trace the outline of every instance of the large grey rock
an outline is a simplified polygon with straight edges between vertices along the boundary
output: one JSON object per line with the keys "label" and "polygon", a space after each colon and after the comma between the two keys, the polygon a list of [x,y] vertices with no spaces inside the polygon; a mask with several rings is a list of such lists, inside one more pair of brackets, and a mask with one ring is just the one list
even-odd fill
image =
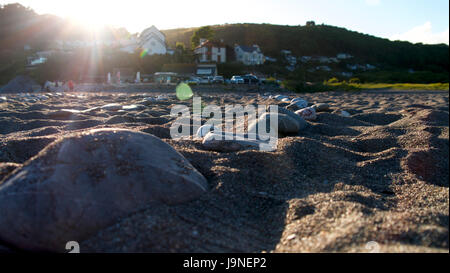
{"label": "large grey rock", "polygon": [[17,247],[30,250],[65,251],[66,241],[82,241],[99,230],[112,224],[119,218],[139,210],[153,203],[177,204],[195,199],[207,190],[207,181],[186,159],[169,145],[153,135],[121,129],[100,129],[72,135],[53,142],[37,155],[11,174],[7,180],[0,186],[0,241],[5,241]]}

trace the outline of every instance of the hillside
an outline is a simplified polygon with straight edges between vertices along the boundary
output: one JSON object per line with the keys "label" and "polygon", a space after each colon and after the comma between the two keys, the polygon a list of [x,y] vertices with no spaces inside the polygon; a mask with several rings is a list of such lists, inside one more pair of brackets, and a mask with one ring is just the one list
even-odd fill
{"label": "hillside", "polygon": [[[228,78],[235,74],[254,73],[270,77],[293,80],[295,82],[321,82],[335,77],[339,80],[348,80],[352,77],[367,83],[449,83],[449,46],[444,44],[434,45],[412,44],[408,42],[392,41],[352,31],[338,27],[325,25],[291,26],[264,24],[246,24],[211,25],[215,33],[214,39],[223,41],[230,46],[236,44],[249,45],[258,44],[266,56],[276,58],[277,62],[267,62],[263,66],[250,67],[232,62],[219,65],[220,73]],[[0,84],[4,84],[17,75],[28,74],[40,83],[50,79],[64,77],[80,78],[82,73],[90,77],[104,75],[117,67],[125,66],[132,71],[140,71],[147,75],[163,69],[164,64],[183,63],[192,63],[195,58],[190,50],[177,51],[174,56],[148,56],[139,59],[137,54],[125,54],[114,48],[105,48],[101,54],[81,49],[74,55],[55,54],[46,63],[30,73],[26,68],[27,58],[36,52],[50,49],[56,40],[69,41],[90,41],[94,34],[96,39],[108,41],[121,39],[130,35],[125,28],[106,27],[98,32],[53,15],[39,15],[32,10],[19,4],[8,4],[0,7],[0,63]],[[316,60],[287,68],[286,60],[281,55],[281,50],[290,50],[295,57],[308,56],[321,56],[334,57],[340,53],[349,53],[353,58],[336,62],[323,64]],[[166,35],[168,46],[174,49],[177,42],[182,42],[189,48],[191,38],[196,28],[181,28],[161,31]],[[96,64],[93,68],[86,70],[83,62]],[[24,50],[25,45],[30,46],[32,50]],[[365,69],[369,64],[372,69]],[[67,66],[68,61],[74,65]]]}
{"label": "hillside", "polygon": [[[436,45],[413,44],[408,42],[392,41],[348,30],[344,28],[326,25],[306,26],[288,26],[265,24],[228,24],[212,26],[216,34],[215,38],[224,40],[227,44],[232,45],[236,43],[249,45],[258,44],[266,55],[273,57],[278,56],[279,52],[284,49],[291,50],[295,56],[309,56],[313,55],[334,56],[339,53],[350,53],[361,61],[377,65],[385,65],[400,68],[440,72],[449,68],[449,46],[444,44]],[[178,29],[164,30],[169,46],[174,47],[177,41],[190,45],[190,38],[196,28]]]}

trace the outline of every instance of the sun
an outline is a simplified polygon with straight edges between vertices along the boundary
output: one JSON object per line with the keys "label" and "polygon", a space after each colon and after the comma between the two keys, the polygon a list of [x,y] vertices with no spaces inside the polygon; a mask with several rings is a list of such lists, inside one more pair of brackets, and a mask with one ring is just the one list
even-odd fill
{"label": "sun", "polygon": [[75,22],[84,26],[92,30],[98,30],[107,25],[111,24],[114,18],[100,7],[98,7],[94,4],[91,8],[87,8],[84,6],[74,6],[70,13],[69,18]]}

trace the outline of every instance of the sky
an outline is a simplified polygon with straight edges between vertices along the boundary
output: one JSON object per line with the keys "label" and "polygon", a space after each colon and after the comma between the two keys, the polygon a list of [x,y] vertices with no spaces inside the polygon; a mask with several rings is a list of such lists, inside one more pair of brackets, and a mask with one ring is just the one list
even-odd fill
{"label": "sky", "polygon": [[33,9],[40,14],[53,14],[65,18],[70,18],[91,26],[110,25],[118,27],[124,27],[132,33],[141,31],[147,27],[154,25],[161,30],[176,28],[230,23],[266,23],[284,25],[305,25],[306,21],[312,20],[319,24],[333,25],[368,34],[393,40],[405,40],[415,43],[420,42],[428,44],[444,43],[449,44],[449,0],[443,0],[268,0],[166,0],[162,1],[146,0],[15,0],[0,0],[0,4],[4,4],[17,2]]}

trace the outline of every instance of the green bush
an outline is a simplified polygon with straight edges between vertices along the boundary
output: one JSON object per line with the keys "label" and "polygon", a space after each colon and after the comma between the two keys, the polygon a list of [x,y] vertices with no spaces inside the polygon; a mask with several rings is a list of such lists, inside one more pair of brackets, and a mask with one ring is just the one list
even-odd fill
{"label": "green bush", "polygon": [[351,78],[349,81],[349,83],[360,83],[361,82],[359,78]]}

